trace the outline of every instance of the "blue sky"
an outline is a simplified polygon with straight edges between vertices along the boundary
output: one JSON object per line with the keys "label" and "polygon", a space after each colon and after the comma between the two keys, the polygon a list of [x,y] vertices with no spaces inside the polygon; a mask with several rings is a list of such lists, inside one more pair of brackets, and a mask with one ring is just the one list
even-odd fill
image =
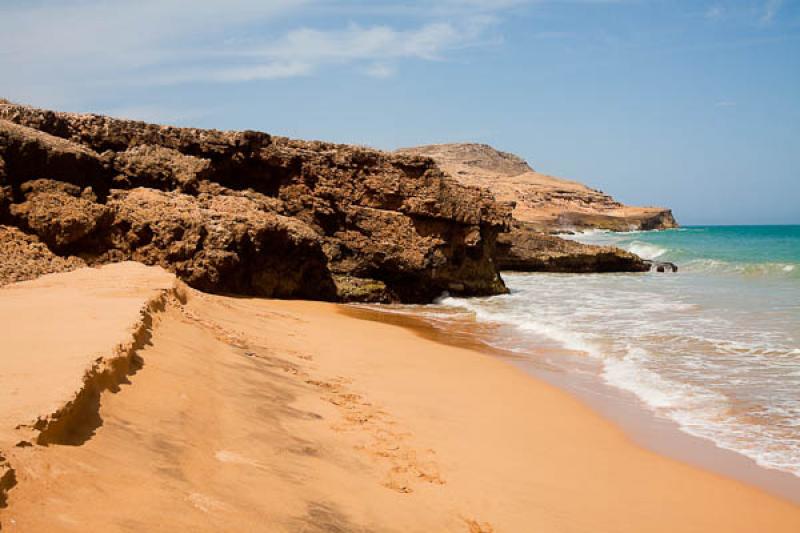
{"label": "blue sky", "polygon": [[220,129],[254,129],[296,137],[364,144],[386,149],[437,142],[478,141],[524,156],[538,171],[579,180],[633,204],[670,206],[683,224],[800,223],[800,0],[682,1],[636,0],[411,0],[404,2],[309,0],[139,0],[1,0],[0,5],[0,96],[24,103],[65,110],[108,113],[138,119]]}

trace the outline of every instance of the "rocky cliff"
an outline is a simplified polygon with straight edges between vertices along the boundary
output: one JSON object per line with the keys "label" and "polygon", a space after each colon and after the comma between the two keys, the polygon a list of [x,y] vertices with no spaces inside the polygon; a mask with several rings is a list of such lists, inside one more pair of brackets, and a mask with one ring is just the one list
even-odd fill
{"label": "rocky cliff", "polygon": [[294,140],[251,131],[231,132],[162,126],[101,116],[52,112],[0,101],[0,223],[16,229],[4,229],[7,246],[20,252],[24,264],[32,251],[46,249],[54,269],[84,262],[90,265],[131,259],[168,268],[198,289],[271,297],[299,297],[312,299],[425,302],[446,290],[459,295],[489,295],[506,291],[493,260],[497,235],[510,224],[510,207],[495,202],[486,190],[455,182],[432,159],[411,154],[392,154],[354,146]]}
{"label": "rocky cliff", "polygon": [[621,231],[662,229],[676,227],[676,222],[669,209],[654,207],[636,207],[624,205],[606,194],[577,182],[554,177],[536,172],[522,159],[512,154],[501,152],[487,145],[467,143],[423,146],[398,150],[402,154],[424,155],[432,158],[449,174],[465,185],[484,187],[493,193],[497,200],[515,203],[513,214],[516,220],[531,223],[538,231],[549,232],[593,228]]}
{"label": "rocky cliff", "polygon": [[635,272],[648,270],[649,266],[635,255],[616,248],[584,245],[573,241],[567,241],[547,234],[585,229],[605,229],[616,231],[663,229],[678,226],[669,209],[650,207],[632,207],[621,204],[608,195],[579,183],[541,174],[533,170],[527,162],[515,155],[497,150],[487,145],[466,143],[433,145],[397,150],[401,154],[432,157],[447,173],[465,185],[482,187],[491,192],[496,199],[513,206],[513,224],[509,233],[502,235],[498,241],[497,262],[500,269],[513,270],[561,272]]}

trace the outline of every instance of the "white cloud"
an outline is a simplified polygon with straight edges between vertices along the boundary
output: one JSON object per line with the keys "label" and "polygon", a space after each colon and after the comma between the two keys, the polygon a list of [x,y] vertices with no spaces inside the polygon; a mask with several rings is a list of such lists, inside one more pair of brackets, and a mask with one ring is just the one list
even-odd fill
{"label": "white cloud", "polygon": [[479,38],[486,25],[476,26],[471,21],[470,25],[456,26],[450,23],[430,23],[411,30],[398,30],[388,26],[379,26],[363,27],[352,23],[345,30],[323,31],[306,28],[291,31],[281,40],[258,49],[246,50],[243,55],[258,56],[273,58],[290,58],[312,62],[365,59],[396,58],[414,58],[430,60],[439,60],[446,51],[472,44]]}
{"label": "white cloud", "polygon": [[714,106],[716,107],[723,108],[728,108],[737,106],[736,102],[729,100],[721,100],[716,102],[715,102]]}

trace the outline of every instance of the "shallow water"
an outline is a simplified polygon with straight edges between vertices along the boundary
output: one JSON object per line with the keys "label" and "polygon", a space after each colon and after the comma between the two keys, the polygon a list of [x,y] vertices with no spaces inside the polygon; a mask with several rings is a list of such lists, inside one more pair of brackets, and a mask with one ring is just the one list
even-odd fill
{"label": "shallow water", "polygon": [[[679,273],[571,275],[559,274],[503,274],[512,294],[478,299],[443,298],[438,306],[424,310],[430,318],[471,317],[480,322],[497,324],[486,341],[496,347],[535,357],[530,347],[551,344],[547,363],[571,372],[585,372],[594,367],[607,384],[635,394],[646,408],[677,423],[684,432],[713,441],[717,446],[744,454],[763,466],[800,475],[800,226],[775,227],[693,227],[667,231],[618,234],[596,233],[576,237],[581,240],[620,246],[646,257],[678,263]],[[595,361],[595,366],[575,363],[581,359]]]}

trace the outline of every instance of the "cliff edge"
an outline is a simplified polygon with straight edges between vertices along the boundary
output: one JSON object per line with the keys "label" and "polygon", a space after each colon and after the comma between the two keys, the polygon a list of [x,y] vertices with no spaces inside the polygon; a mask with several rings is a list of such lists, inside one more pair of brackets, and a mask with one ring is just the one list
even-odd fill
{"label": "cliff edge", "polygon": [[[272,297],[351,301],[428,302],[444,291],[465,295],[490,295],[506,291],[493,260],[497,235],[510,224],[510,208],[495,201],[487,190],[461,184],[447,175],[431,158],[383,152],[355,146],[289,139],[253,131],[233,132],[164,126],[101,116],[47,111],[0,100],[0,224],[13,228],[4,230],[2,246],[23,255],[20,265],[30,262],[24,254],[42,252],[54,270],[129,260],[163,266],[200,291]],[[25,273],[4,273],[6,280],[21,279]]]}
{"label": "cliff edge", "polygon": [[499,268],[507,270],[584,273],[589,272],[641,272],[650,270],[650,265],[634,254],[617,248],[592,246],[564,240],[548,234],[587,229],[602,229],[617,231],[664,229],[678,226],[670,210],[662,208],[626,206],[606,194],[577,182],[553,177],[534,171],[526,161],[516,155],[499,151],[485,144],[463,143],[431,145],[397,150],[398,154],[430,156],[450,175],[464,185],[481,187],[490,192],[497,200],[513,207],[513,222],[509,232],[501,235],[498,242],[496,261]]}

